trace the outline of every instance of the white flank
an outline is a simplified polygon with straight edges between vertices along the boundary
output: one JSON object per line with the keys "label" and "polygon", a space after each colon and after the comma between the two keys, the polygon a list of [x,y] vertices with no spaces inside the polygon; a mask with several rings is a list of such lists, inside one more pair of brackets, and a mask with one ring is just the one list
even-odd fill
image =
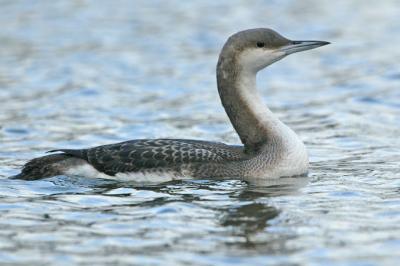
{"label": "white flank", "polygon": [[132,173],[118,173],[114,176],[109,175],[100,172],[88,163],[84,163],[86,164],[77,165],[70,168],[63,172],[68,176],[77,176],[89,178],[97,178],[128,182],[147,183],[161,183],[170,181],[174,180],[193,179],[189,176],[178,175],[172,172],[146,173],[130,172]]}

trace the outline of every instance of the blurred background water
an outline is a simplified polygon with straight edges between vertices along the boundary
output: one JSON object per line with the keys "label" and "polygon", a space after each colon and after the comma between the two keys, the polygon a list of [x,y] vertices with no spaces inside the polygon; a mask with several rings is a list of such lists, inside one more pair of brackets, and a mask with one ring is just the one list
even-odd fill
{"label": "blurred background water", "polygon": [[[107,1],[103,0],[45,1],[1,1],[0,8],[0,264],[50,264],[223,265],[394,265],[400,261],[400,137],[400,47],[400,6],[398,1],[326,0],[295,0],[165,1]],[[286,58],[259,74],[260,91],[271,109],[300,135],[309,149],[311,164],[309,178],[285,179],[260,187],[233,180],[222,181],[196,180],[141,187],[134,184],[72,178],[63,176],[32,182],[7,179],[29,159],[55,148],[81,148],[137,138],[173,137],[192,138],[240,143],[220,104],[216,88],[215,67],[219,51],[227,37],[234,32],[251,27],[270,27],[293,39],[314,39],[330,41],[332,45]]]}

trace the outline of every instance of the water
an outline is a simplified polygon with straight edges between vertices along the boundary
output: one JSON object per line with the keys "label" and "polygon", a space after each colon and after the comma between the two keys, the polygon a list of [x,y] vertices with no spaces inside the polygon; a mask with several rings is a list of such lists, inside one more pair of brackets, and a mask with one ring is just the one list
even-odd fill
{"label": "water", "polygon": [[[400,259],[400,138],[400,72],[398,66],[400,59],[399,1],[381,1],[378,6],[374,1],[257,1],[146,1],[94,1],[1,1],[0,16],[0,174],[0,262],[22,264],[92,264],[181,265],[395,265]],[[260,91],[272,110],[298,133],[307,145],[311,159],[309,178],[285,179],[257,186],[234,180],[220,181],[196,180],[141,187],[134,184],[73,178],[63,176],[34,182],[7,179],[27,160],[54,148],[75,148],[99,145],[135,138],[172,137],[194,138],[239,143],[220,104],[216,88],[214,70],[219,50],[228,35],[241,29],[268,26],[293,39],[317,39],[331,41],[332,45],[288,57],[259,75]]]}

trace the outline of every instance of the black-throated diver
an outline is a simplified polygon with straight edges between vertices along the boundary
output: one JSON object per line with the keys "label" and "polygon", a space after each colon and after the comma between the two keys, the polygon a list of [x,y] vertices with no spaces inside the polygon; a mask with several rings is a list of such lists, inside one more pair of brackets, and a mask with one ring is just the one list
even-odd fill
{"label": "black-throated diver", "polygon": [[175,179],[194,178],[237,178],[250,181],[254,179],[273,178],[305,174],[308,170],[309,161],[306,149],[303,143],[294,132],[277,118],[262,102],[256,88],[256,75],[258,71],[290,54],[319,47],[330,43],[322,41],[292,41],[267,28],[261,28],[241,31],[231,36],[224,45],[217,64],[217,85],[222,104],[244,146],[234,146],[215,142],[180,139],[141,139],[84,149],[58,149],[50,151],[59,153],[36,158],[26,163],[21,172],[13,178],[32,180],[59,175],[73,175],[121,180],[161,182]]}

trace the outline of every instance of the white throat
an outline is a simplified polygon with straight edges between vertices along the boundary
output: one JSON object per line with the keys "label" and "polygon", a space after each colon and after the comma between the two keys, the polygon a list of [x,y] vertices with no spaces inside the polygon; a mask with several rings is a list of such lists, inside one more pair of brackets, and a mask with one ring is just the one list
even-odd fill
{"label": "white throat", "polygon": [[[282,157],[278,164],[274,166],[274,170],[270,172],[272,176],[290,176],[301,173],[307,172],[309,161],[306,147],[295,132],[281,121],[267,106],[262,100],[262,98],[257,89],[256,78],[257,72],[261,69],[252,67],[255,65],[261,66],[268,65],[284,57],[278,54],[269,56],[270,63],[264,63],[268,60],[263,59],[259,59],[257,53],[245,54],[240,62],[242,70],[238,76],[237,81],[239,96],[243,101],[245,105],[250,107],[249,111],[258,123],[258,127],[267,135],[265,139],[274,141],[268,143],[266,149],[265,153],[277,152],[277,148],[282,153]],[[275,145],[274,151],[268,150],[268,145]],[[255,63],[258,59],[263,62]]]}
{"label": "white throat", "polygon": [[261,49],[253,48],[255,49],[250,49],[241,53],[238,59],[238,62],[242,69],[246,71],[255,72],[255,73],[276,62],[280,60],[287,55],[283,52],[277,51],[275,50]]}

